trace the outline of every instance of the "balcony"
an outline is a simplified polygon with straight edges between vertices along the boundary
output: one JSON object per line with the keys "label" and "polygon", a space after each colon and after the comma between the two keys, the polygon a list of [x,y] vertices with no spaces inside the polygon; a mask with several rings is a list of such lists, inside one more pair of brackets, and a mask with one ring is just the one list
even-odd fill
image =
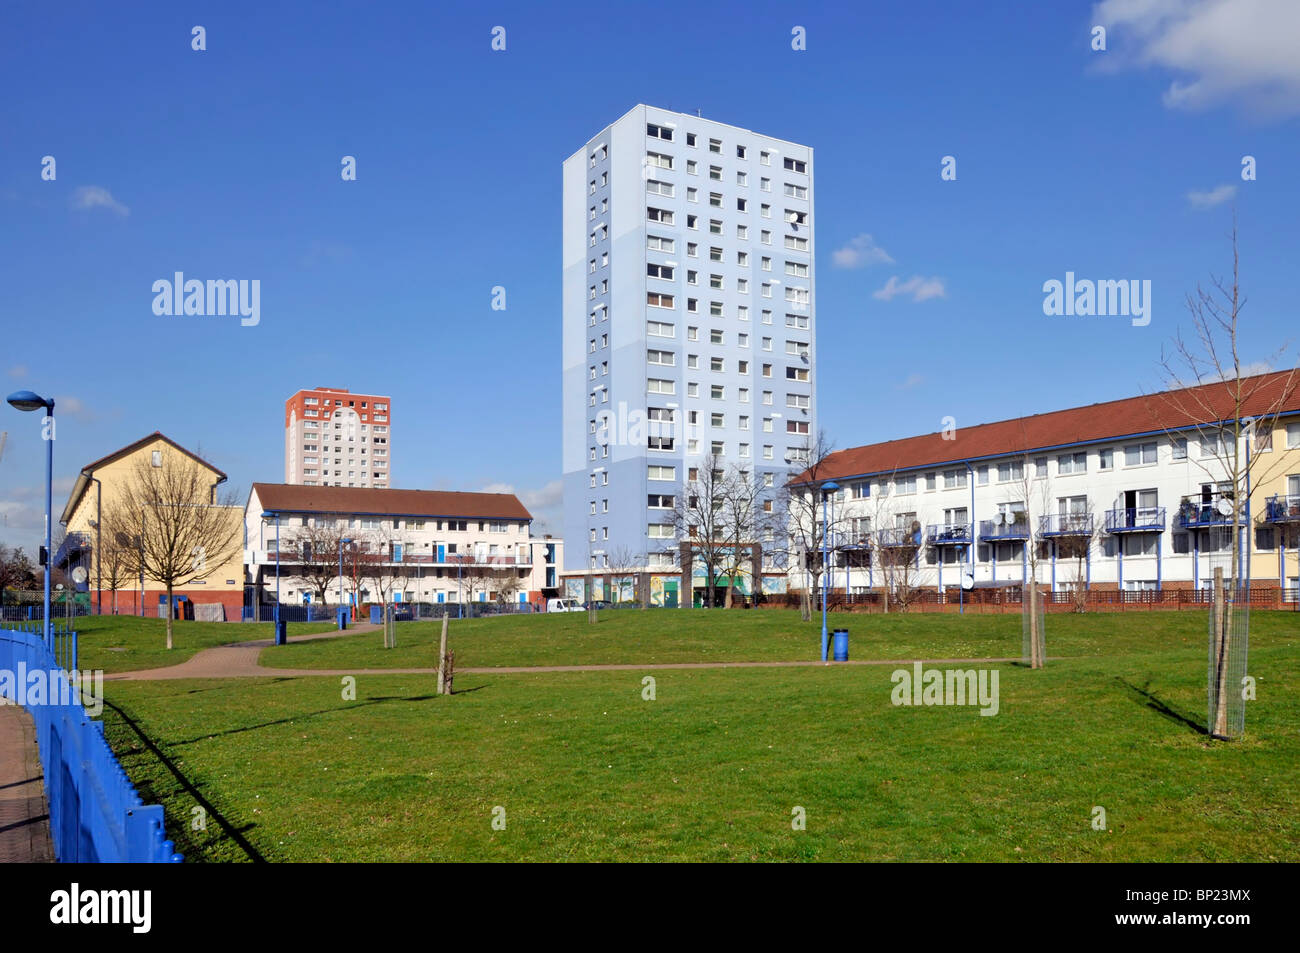
{"label": "balcony", "polygon": [[91,549],[91,537],[88,533],[73,532],[67,534],[54,555],[52,566],[61,566],[78,557],[80,553]]}
{"label": "balcony", "polygon": [[1165,507],[1139,507],[1107,510],[1105,517],[1105,531],[1113,534],[1139,532],[1161,532],[1165,530],[1166,512]]}
{"label": "balcony", "polygon": [[[1219,503],[1187,502],[1181,503],[1177,516],[1179,527],[1190,529],[1221,526],[1229,526],[1232,522],[1231,508],[1225,515],[1218,510]],[[1240,525],[1245,523],[1244,506],[1240,519]],[[1226,500],[1230,507],[1232,501]]]}
{"label": "balcony", "polygon": [[[454,570],[458,567],[530,568],[533,564],[531,556],[511,554],[495,555],[446,553],[440,561],[434,554],[412,554],[404,553],[399,560],[388,556],[381,557],[376,553],[358,553],[355,558],[369,565],[384,566],[429,566]],[[276,550],[254,551],[252,553],[252,563],[260,565],[274,564],[277,560]],[[302,553],[297,550],[282,549],[277,555],[281,563],[303,563]],[[351,553],[343,552],[343,561],[346,567],[354,558]],[[325,563],[337,557],[323,557]]]}
{"label": "balcony", "polygon": [[919,547],[921,543],[921,533],[919,529],[914,530],[909,527],[894,527],[881,529],[876,532],[876,542],[879,547],[886,548],[898,548]]}
{"label": "balcony", "polygon": [[1058,513],[1040,517],[1040,534],[1045,537],[1064,537],[1068,536],[1079,537],[1091,536],[1094,531],[1094,519],[1092,513]]}
{"label": "balcony", "polygon": [[926,536],[926,543],[935,546],[962,546],[969,545],[972,540],[972,525],[968,523],[960,523],[958,524],[931,524],[927,527]]}
{"label": "balcony", "polygon": [[1009,514],[1001,515],[998,519],[981,521],[980,526],[980,539],[985,542],[1008,541],[1019,541],[1028,540],[1030,535],[1026,514],[1019,512],[1014,512]]}
{"label": "balcony", "polygon": [[1300,494],[1280,495],[1270,496],[1266,502],[1265,522],[1279,524],[1291,524],[1300,523]]}

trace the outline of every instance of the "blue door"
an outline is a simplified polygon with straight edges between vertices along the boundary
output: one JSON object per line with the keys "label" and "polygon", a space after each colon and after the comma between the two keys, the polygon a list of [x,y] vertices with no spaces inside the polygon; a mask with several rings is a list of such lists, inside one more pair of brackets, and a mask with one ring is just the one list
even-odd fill
{"label": "blue door", "polygon": [[445,544],[439,544],[437,548],[437,562],[441,564],[445,562]]}

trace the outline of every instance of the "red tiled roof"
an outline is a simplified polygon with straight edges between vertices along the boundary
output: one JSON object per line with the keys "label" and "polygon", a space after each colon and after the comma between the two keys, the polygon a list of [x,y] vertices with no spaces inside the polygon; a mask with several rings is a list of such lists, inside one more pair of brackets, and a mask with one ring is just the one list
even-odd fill
{"label": "red tiled roof", "polygon": [[[1219,382],[957,429],[950,440],[939,432],[846,449],[830,454],[816,475],[819,480],[883,473],[1012,454],[1027,453],[1055,447],[1179,430],[1232,419],[1234,413],[1233,382]],[[1260,417],[1272,412],[1291,413],[1300,411],[1300,368],[1242,378],[1242,416]],[[793,482],[802,482],[807,476],[801,473]]]}
{"label": "red tiled roof", "polygon": [[252,488],[264,510],[275,512],[308,512],[400,516],[527,520],[534,518],[514,494],[352,487],[317,486],[254,483]]}

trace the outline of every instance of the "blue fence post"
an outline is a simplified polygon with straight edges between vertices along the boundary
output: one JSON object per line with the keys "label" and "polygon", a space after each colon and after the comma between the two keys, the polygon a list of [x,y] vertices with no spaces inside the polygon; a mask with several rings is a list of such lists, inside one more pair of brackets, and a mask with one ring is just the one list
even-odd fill
{"label": "blue fence post", "polygon": [[21,663],[29,671],[48,671],[50,680],[45,703],[27,708],[36,728],[56,858],[61,862],[179,862],[183,859],[163,833],[164,812],[160,806],[145,807],[104,737],[103,723],[91,719],[73,689],[69,672],[62,669],[61,662],[75,670],[78,658],[77,631],[67,626],[54,634],[54,644],[45,643],[43,627],[21,623],[0,627],[0,669],[16,671]]}

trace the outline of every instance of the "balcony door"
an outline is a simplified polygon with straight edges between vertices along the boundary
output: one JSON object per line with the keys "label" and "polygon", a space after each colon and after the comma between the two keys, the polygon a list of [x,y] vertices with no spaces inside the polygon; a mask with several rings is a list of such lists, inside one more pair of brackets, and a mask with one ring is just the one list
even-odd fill
{"label": "balcony door", "polygon": [[1129,526],[1140,525],[1156,520],[1158,514],[1158,494],[1156,489],[1128,490],[1124,494],[1125,524]]}

